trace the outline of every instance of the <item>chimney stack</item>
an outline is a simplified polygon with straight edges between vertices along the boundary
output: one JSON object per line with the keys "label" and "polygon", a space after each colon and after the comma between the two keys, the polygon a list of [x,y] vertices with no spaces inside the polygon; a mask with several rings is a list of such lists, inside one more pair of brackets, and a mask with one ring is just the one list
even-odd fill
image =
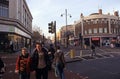
{"label": "chimney stack", "polygon": [[80,16],[80,18],[83,18],[83,13],[81,13]]}
{"label": "chimney stack", "polygon": [[102,14],[102,9],[99,9],[99,14]]}
{"label": "chimney stack", "polygon": [[114,16],[119,16],[118,11],[115,11],[114,14]]}

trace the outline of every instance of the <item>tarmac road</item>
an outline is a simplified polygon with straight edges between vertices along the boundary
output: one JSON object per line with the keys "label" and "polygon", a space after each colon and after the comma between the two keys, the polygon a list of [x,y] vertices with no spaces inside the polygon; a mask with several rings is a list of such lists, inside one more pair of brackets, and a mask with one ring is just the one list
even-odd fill
{"label": "tarmac road", "polygon": [[89,60],[79,61],[71,63],[68,63],[67,69],[82,75],[85,76],[86,76],[90,79],[120,79],[120,57],[110,57],[112,58],[97,59]]}

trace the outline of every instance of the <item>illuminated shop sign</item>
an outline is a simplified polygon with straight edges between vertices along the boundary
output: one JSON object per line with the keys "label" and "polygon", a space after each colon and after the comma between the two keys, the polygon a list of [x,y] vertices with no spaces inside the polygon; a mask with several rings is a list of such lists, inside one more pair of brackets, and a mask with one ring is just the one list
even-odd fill
{"label": "illuminated shop sign", "polygon": [[99,40],[101,38],[97,37],[93,37],[92,40]]}

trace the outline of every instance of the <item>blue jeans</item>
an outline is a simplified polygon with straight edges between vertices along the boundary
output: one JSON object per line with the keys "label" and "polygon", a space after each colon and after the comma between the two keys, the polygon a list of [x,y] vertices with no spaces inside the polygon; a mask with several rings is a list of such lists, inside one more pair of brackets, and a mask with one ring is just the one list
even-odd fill
{"label": "blue jeans", "polygon": [[61,79],[65,79],[64,72],[64,68],[61,68],[60,63],[56,63],[56,71],[58,74],[60,78]]}
{"label": "blue jeans", "polygon": [[22,72],[19,74],[19,79],[30,79],[30,73]]}

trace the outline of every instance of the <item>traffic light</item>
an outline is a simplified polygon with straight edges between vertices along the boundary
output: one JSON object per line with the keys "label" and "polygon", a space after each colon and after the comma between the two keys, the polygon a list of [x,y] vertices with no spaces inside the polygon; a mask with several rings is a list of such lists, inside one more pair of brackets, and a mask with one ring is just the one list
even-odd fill
{"label": "traffic light", "polygon": [[53,24],[53,20],[51,23],[48,23],[49,28],[48,26],[48,32],[51,33],[55,33],[55,25],[56,27],[55,21]]}

